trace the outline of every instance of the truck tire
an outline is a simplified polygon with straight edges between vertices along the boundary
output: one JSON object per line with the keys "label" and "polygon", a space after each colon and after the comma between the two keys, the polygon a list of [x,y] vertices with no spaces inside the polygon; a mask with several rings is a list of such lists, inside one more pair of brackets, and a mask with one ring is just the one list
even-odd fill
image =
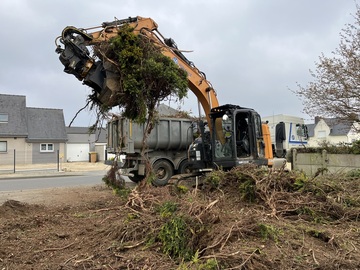
{"label": "truck tire", "polygon": [[186,174],[191,173],[192,169],[191,171],[191,164],[187,161],[189,160],[184,160],[184,162],[183,160],[179,166],[178,171],[179,174]]}
{"label": "truck tire", "polygon": [[155,174],[155,178],[152,182],[153,185],[158,186],[165,186],[168,182],[169,179],[173,176],[174,172],[173,166],[167,161],[165,160],[159,160],[155,162],[153,166],[153,170]]}

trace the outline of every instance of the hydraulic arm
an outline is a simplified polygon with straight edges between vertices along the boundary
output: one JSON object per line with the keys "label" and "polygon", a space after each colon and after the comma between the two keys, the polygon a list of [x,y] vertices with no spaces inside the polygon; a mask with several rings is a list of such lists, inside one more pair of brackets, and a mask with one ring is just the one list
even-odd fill
{"label": "hydraulic arm", "polygon": [[[70,26],[66,27],[62,32],[61,36],[56,39],[56,43],[57,47],[56,52],[60,54],[59,59],[65,67],[64,71],[75,76],[85,84],[93,88],[96,92],[99,100],[104,103],[108,102],[118,83],[111,67],[111,63],[97,59],[90,51],[92,45],[94,45],[109,41],[112,37],[116,36],[121,29],[125,24],[130,26],[135,34],[141,35],[151,40],[155,45],[160,47],[163,54],[169,57],[181,68],[187,72],[189,89],[195,94],[201,104],[208,121],[210,124],[209,114],[212,108],[219,106],[219,104],[216,93],[211,84],[206,78],[205,74],[196,67],[193,62],[189,61],[178,48],[173,39],[164,38],[158,30],[158,25],[150,18],[143,18],[139,16],[121,20],[116,20],[112,22],[104,22],[101,26],[92,28],[81,29]],[[59,45],[58,41],[64,45]],[[118,104],[111,104],[110,105],[115,106]]]}

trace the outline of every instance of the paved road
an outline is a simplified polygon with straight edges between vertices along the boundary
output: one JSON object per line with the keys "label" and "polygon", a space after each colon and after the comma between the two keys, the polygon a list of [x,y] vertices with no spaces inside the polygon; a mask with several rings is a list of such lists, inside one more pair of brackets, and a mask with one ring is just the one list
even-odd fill
{"label": "paved road", "polygon": [[0,179],[0,192],[9,191],[15,191],[35,189],[41,189],[59,187],[67,187],[83,185],[94,185],[103,183],[102,179],[105,173],[101,172],[93,171],[95,172],[88,172],[84,175],[68,175],[52,177],[37,177],[6,179]]}

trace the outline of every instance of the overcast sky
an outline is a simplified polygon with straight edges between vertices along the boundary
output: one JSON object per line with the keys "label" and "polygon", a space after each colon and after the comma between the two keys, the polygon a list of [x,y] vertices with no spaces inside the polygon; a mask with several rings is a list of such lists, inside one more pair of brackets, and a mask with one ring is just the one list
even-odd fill
{"label": "overcast sky", "polygon": [[[60,35],[64,27],[71,25],[81,28],[86,28],[99,25],[103,22],[135,16],[150,17],[156,21],[163,36],[173,38],[181,50],[193,51],[186,55],[207,77],[217,92],[220,104],[235,104],[256,109],[262,116],[285,114],[303,117],[307,122],[311,122],[311,117],[302,113],[302,102],[288,89],[297,90],[297,82],[304,86],[311,80],[309,69],[314,70],[314,64],[322,53],[331,57],[331,52],[338,47],[340,40],[339,34],[347,23],[355,23],[353,16],[356,12],[356,1],[352,0],[186,0],[171,1],[167,0],[121,0],[109,0],[105,1],[93,0],[1,0],[0,7],[1,42],[0,47],[0,94],[26,95],[27,107],[63,109],[67,126],[79,109],[86,105],[86,97],[91,91],[73,76],[65,73],[55,51],[55,38]],[[94,123],[96,118],[93,112],[82,111],[71,126],[88,126]],[[197,102],[194,94],[190,93],[182,106],[183,110],[197,112]]]}

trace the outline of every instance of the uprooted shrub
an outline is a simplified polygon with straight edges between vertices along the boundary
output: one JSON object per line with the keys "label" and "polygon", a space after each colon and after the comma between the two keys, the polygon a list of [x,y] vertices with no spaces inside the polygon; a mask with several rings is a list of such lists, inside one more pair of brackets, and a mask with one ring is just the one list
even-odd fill
{"label": "uprooted shrub", "polygon": [[[102,61],[106,74],[106,91],[111,91],[109,98],[105,103],[101,103],[95,94],[89,95],[90,109],[99,111],[97,119],[104,118],[108,111],[114,106],[118,106],[122,111],[122,115],[138,123],[146,123],[143,138],[143,147],[141,152],[147,162],[149,163],[144,153],[147,146],[146,140],[156,122],[156,107],[162,100],[174,98],[180,100],[186,96],[188,84],[187,79],[187,73],[173,62],[171,58],[161,53],[165,48],[161,47],[153,42],[147,37],[141,34],[136,35],[131,27],[124,25],[116,36],[109,41],[103,42],[94,46],[94,54]],[[149,164],[147,166],[147,172],[151,173],[151,168]]]}
{"label": "uprooted shrub", "polygon": [[168,255],[173,258],[178,259],[176,258],[181,258],[185,260],[190,260],[194,253],[190,244],[189,238],[191,238],[191,232],[190,227],[187,223],[185,218],[180,216],[174,216],[167,220],[165,224],[162,225],[158,234],[158,238],[162,244],[162,252]]}
{"label": "uprooted shrub", "polygon": [[102,179],[103,182],[109,187],[113,189],[114,193],[120,196],[126,197],[130,192],[130,188],[126,187],[124,178],[121,177],[118,171],[119,169],[117,161],[117,159],[115,159],[111,167],[106,174]]}
{"label": "uprooted shrub", "polygon": [[99,107],[101,112],[106,112],[112,106],[118,106],[123,109],[123,115],[128,118],[139,122],[144,123],[148,114],[152,115],[157,104],[162,100],[173,97],[180,100],[187,95],[187,73],[176,65],[168,56],[163,55],[162,50],[164,49],[153,43],[150,39],[143,35],[135,35],[132,28],[126,25],[119,31],[117,36],[106,42],[94,46],[94,51],[96,56],[103,61],[105,69],[116,78],[117,82],[116,86],[112,88],[113,93],[106,104],[102,104],[93,96],[89,97],[95,106]]}
{"label": "uprooted shrub", "polygon": [[[349,208],[349,206],[356,207],[360,206],[360,201],[358,197],[352,197],[347,190],[358,190],[357,185],[359,179],[345,175],[332,175],[335,180],[331,180],[331,176],[324,177],[311,178],[299,171],[269,171],[251,166],[244,166],[234,168],[228,172],[220,171],[215,171],[209,174],[205,179],[205,190],[212,191],[216,189],[231,196],[241,202],[261,204],[271,211],[271,215],[284,215],[282,216],[300,215],[306,219],[318,222],[344,219],[357,220],[359,217],[357,213],[357,209]],[[311,202],[304,207],[304,203],[309,201]],[[285,202],[292,202],[291,207]]]}

